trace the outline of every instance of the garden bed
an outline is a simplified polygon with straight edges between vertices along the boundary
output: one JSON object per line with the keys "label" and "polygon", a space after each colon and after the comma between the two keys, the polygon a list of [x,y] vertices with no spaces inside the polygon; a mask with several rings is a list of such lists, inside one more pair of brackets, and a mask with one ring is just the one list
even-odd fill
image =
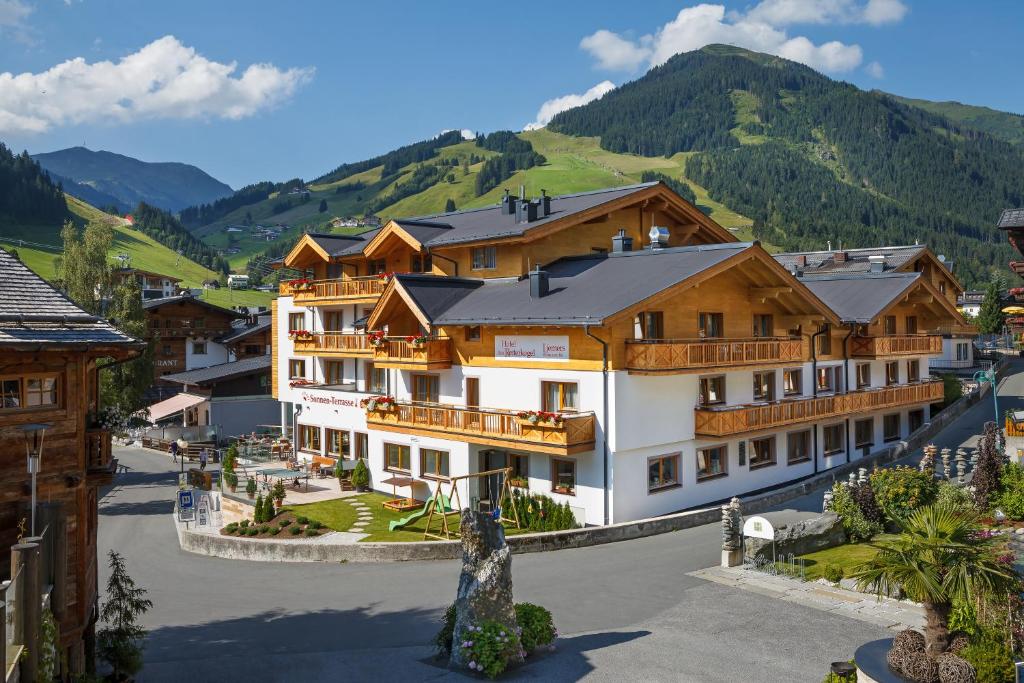
{"label": "garden bed", "polygon": [[220,530],[221,535],[240,537],[282,540],[295,539],[301,539],[319,536],[327,531],[327,526],[317,520],[286,510],[278,514],[269,522],[255,524],[248,520],[229,524]]}

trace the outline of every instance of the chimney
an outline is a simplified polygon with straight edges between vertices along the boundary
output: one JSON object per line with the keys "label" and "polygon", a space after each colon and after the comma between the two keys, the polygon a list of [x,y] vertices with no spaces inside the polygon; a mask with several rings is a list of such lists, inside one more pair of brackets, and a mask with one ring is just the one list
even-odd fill
{"label": "chimney", "polygon": [[534,270],[529,272],[530,286],[530,294],[531,298],[541,298],[547,295],[549,286],[548,273],[541,270],[537,265]]}
{"label": "chimney", "polygon": [[625,229],[619,229],[618,233],[612,238],[612,253],[620,253],[632,251],[632,247],[633,239],[626,235]]}
{"label": "chimney", "polygon": [[884,271],[885,265],[885,255],[872,255],[868,258],[870,265],[870,272],[875,273],[880,273]]}
{"label": "chimney", "polygon": [[538,207],[537,203],[521,199],[520,199],[516,206],[516,223],[526,223],[534,221],[537,219]]}
{"label": "chimney", "polygon": [[836,251],[833,256],[834,262],[839,263],[845,263],[847,260],[847,252],[843,251]]}
{"label": "chimney", "polygon": [[501,215],[515,215],[516,213],[517,200],[509,195],[509,189],[505,189],[504,194],[501,200]]}
{"label": "chimney", "polygon": [[806,254],[797,254],[795,261],[795,265],[800,268],[805,268],[807,264],[807,259]]}
{"label": "chimney", "polygon": [[655,250],[667,246],[669,238],[669,231],[667,227],[657,226],[652,226],[648,234],[650,241],[651,250]]}
{"label": "chimney", "polygon": [[540,210],[538,214],[539,217],[545,217],[551,214],[551,198],[547,195],[545,189],[541,189],[541,196],[539,200],[540,204]]}

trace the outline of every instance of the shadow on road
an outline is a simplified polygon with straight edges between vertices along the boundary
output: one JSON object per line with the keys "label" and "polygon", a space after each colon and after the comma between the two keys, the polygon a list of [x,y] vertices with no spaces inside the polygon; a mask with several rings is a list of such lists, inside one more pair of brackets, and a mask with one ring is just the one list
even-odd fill
{"label": "shadow on road", "polygon": [[125,515],[163,515],[170,514],[174,508],[174,502],[169,500],[151,500],[153,501],[130,502],[112,502],[99,505],[99,514],[104,516]]}

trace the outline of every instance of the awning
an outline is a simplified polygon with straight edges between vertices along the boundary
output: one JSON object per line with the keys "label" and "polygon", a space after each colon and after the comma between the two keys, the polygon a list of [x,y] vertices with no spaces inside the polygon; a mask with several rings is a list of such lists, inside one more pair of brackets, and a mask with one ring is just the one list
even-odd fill
{"label": "awning", "polygon": [[170,398],[155,404],[149,407],[150,421],[155,423],[174,414],[208,400],[206,397],[193,395],[186,393],[180,393]]}

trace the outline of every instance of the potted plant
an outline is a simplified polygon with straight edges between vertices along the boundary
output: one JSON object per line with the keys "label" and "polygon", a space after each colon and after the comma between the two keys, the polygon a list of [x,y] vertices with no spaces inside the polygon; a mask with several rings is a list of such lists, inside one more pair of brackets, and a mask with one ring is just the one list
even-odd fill
{"label": "potted plant", "polygon": [[281,508],[283,504],[286,494],[284,483],[280,479],[274,484],[271,495],[276,503],[276,508]]}
{"label": "potted plant", "polygon": [[250,477],[247,481],[246,490],[247,495],[250,499],[255,497],[257,489],[256,480]]}
{"label": "potted plant", "polygon": [[415,347],[419,348],[426,344],[429,338],[427,335],[421,335],[409,335],[405,337],[405,341]]}
{"label": "potted plant", "polygon": [[313,288],[313,282],[307,278],[299,278],[288,281],[289,287],[294,291],[298,292],[307,291]]}
{"label": "potted plant", "polygon": [[390,411],[395,407],[396,401],[393,397],[387,396],[372,396],[360,401],[360,406],[369,412],[376,411]]}
{"label": "potted plant", "polygon": [[228,471],[224,472],[224,480],[227,485],[232,493],[236,492],[238,483],[238,479],[237,474],[233,471]]}
{"label": "potted plant", "polygon": [[299,329],[297,330],[293,330],[289,332],[290,338],[294,341],[307,341],[312,340],[313,335],[309,330]]}
{"label": "potted plant", "polygon": [[564,420],[563,416],[558,413],[543,411],[536,411],[530,410],[517,413],[517,418],[523,423],[533,426],[549,426],[556,427],[561,426]]}
{"label": "potted plant", "polygon": [[518,477],[514,476],[509,478],[509,485],[512,487],[526,489],[529,487],[528,480],[526,477]]}
{"label": "potted plant", "polygon": [[363,492],[367,491],[369,488],[369,482],[370,480],[369,471],[363,459],[359,459],[352,473],[352,482],[358,491]]}
{"label": "potted plant", "polygon": [[385,341],[385,333],[381,330],[369,332],[367,339],[370,345],[375,348],[379,348],[382,347]]}

